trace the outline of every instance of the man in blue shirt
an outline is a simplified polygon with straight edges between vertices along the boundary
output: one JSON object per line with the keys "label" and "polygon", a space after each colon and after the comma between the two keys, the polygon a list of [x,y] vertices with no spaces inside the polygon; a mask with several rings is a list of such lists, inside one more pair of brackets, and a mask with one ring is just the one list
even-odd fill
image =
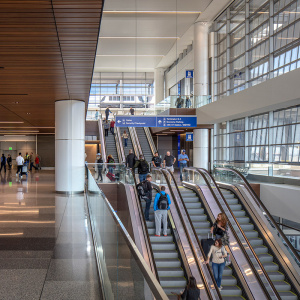
{"label": "man in blue shirt", "polygon": [[180,178],[181,182],[183,180],[182,176],[183,170],[183,168],[187,167],[187,163],[189,160],[188,156],[185,154],[185,150],[184,149],[180,152],[182,153],[180,155],[179,153],[178,160],[180,164]]}
{"label": "man in blue shirt", "polygon": [[165,186],[161,186],[161,191],[157,193],[154,202],[155,225],[156,228],[155,235],[159,237],[161,233],[161,220],[163,223],[163,235],[167,237],[167,212],[170,208],[171,201],[169,196],[165,191]]}

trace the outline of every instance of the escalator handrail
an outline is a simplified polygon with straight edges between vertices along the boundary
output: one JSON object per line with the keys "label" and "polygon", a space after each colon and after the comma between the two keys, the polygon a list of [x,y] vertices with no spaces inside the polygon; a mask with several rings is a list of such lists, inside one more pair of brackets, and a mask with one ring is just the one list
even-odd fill
{"label": "escalator handrail", "polygon": [[129,133],[131,138],[132,144],[134,148],[135,155],[139,158],[140,153],[139,151],[138,144],[136,140],[136,136],[135,135],[136,131],[133,130],[133,127],[128,127]]}
{"label": "escalator handrail", "polygon": [[129,171],[127,172],[131,172],[134,180],[134,190],[136,198],[137,200],[139,213],[141,217],[143,226],[143,231],[145,235],[146,233],[147,243],[147,248],[149,249],[152,263],[153,269],[154,267],[154,272],[157,280],[158,280],[159,283],[160,281],[157,269],[155,262],[154,255],[152,248],[150,239],[149,234],[147,229],[147,225],[145,219],[143,211],[141,206],[141,202],[139,200],[137,190],[136,188],[137,184],[134,171],[129,168],[127,168],[125,169]]}
{"label": "escalator handrail", "polygon": [[215,170],[228,171],[226,172],[230,171],[232,172],[242,179],[243,182],[246,187],[253,197],[258,206],[265,212],[274,227],[279,233],[292,252],[295,256],[299,263],[300,261],[300,255],[296,252],[294,248],[283,232],[277,224],[268,210],[260,199],[256,194],[251,186],[243,175],[238,171],[234,169],[228,168],[215,168]]}
{"label": "escalator handrail", "polygon": [[133,127],[131,128],[134,136],[136,145],[139,153],[139,155],[143,155],[143,152],[140,144],[139,139],[137,135],[137,133],[135,127]]}
{"label": "escalator handrail", "polygon": [[[181,203],[183,207],[187,217],[190,225],[194,234],[194,236],[197,242],[202,255],[205,259],[206,256],[200,242],[192,221],[188,212],[186,206],[184,202],[181,194],[179,191],[179,189],[173,173],[168,170],[163,170],[167,172],[171,175],[173,181],[175,184],[176,189],[181,201]],[[213,282],[216,289],[218,295],[221,300],[222,298],[222,297],[218,287],[217,286],[215,279],[211,270],[211,269],[208,264],[205,264],[210,275],[212,282]],[[176,207],[178,208],[178,203]],[[203,275],[202,272],[201,275]]]}
{"label": "escalator handrail", "polygon": [[119,162],[124,163],[125,161],[125,155],[123,146],[122,141],[120,137],[120,132],[119,127],[115,127],[115,137],[116,145],[118,152],[119,158]]}
{"label": "escalator handrail", "polygon": [[[118,228],[121,232],[130,250],[130,252],[133,256],[148,284],[152,293],[157,299],[168,300],[167,296],[163,290],[159,282],[155,282],[156,279],[150,268],[145,261],[142,255],[133,241],[125,227],[117,215],[115,211],[109,202],[109,201],[101,189],[99,187],[99,192],[102,196],[105,204],[108,209]],[[88,176],[92,176],[89,170],[88,171]],[[88,188],[86,185],[86,195],[88,192]],[[90,208],[88,204],[89,212],[90,215]],[[154,291],[151,290],[154,288]],[[149,271],[147,270],[149,267]]]}
{"label": "escalator handrail", "polygon": [[279,222],[276,222],[278,225],[283,226],[296,231],[300,232],[300,229],[293,227],[289,225],[284,224]]}
{"label": "escalator handrail", "polygon": [[116,148],[118,158],[119,162],[120,163],[124,162],[123,161],[122,158],[122,156],[119,143],[118,138],[116,133],[115,132],[114,136]]}
{"label": "escalator handrail", "polygon": [[145,130],[146,137],[148,141],[153,157],[156,152],[157,151],[152,137],[149,127],[144,127],[144,132]]}
{"label": "escalator handrail", "polygon": [[[260,277],[258,272],[249,257],[243,245],[233,227],[230,221],[228,219],[228,224],[246,259],[248,263],[255,275],[263,290],[265,294],[268,299],[272,299],[270,295]],[[265,276],[273,291],[277,298],[277,299],[281,299],[281,298],[261,263],[254,251],[243,231],[240,226],[236,218],[226,201],[223,200],[227,207],[232,217],[240,230],[256,260],[260,266]],[[185,168],[189,170],[193,170],[196,172],[201,175],[215,200],[219,208],[222,213],[226,214],[223,208],[213,190],[205,175],[204,175],[202,170],[204,170],[209,174],[205,169],[199,169]]]}
{"label": "escalator handrail", "polygon": [[[195,259],[198,269],[200,273],[208,296],[210,300],[214,299],[209,288],[208,287],[209,285],[204,274],[203,273],[202,269],[200,266],[201,262],[199,262],[196,251],[194,248],[192,241],[185,223],[180,209],[173,191],[167,175],[162,168],[152,168],[152,171],[157,171],[161,173],[164,177],[166,181],[173,200],[175,204],[179,217],[184,229],[185,233],[187,237]],[[222,297],[217,287],[216,289],[219,299],[222,299]],[[215,285],[216,288],[217,286],[213,277],[212,278],[212,279]]]}
{"label": "escalator handrail", "polygon": [[102,123],[102,119],[98,119],[99,133],[100,140],[101,144],[101,152],[103,161],[107,162],[106,151],[106,147],[104,135]]}

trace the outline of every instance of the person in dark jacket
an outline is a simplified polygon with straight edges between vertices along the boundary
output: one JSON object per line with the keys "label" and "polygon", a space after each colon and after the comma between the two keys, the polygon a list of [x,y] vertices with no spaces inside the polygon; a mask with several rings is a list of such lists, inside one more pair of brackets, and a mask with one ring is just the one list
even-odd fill
{"label": "person in dark jacket", "polygon": [[7,161],[8,166],[8,170],[11,170],[12,166],[12,158],[10,154],[8,154]]}
{"label": "person in dark jacket", "polygon": [[146,189],[144,189],[144,190],[146,194],[143,198],[143,199],[146,203],[144,214],[145,218],[146,221],[150,221],[149,215],[152,199],[152,187],[151,182],[152,178],[150,174],[148,175],[147,175],[145,180],[144,180],[142,184],[145,183]]}
{"label": "person in dark jacket", "polygon": [[96,159],[96,164],[98,173],[98,177],[97,180],[103,181],[102,173],[103,167],[103,161],[102,157],[100,153],[98,153]]}
{"label": "person in dark jacket", "polygon": [[161,167],[162,163],[162,159],[159,157],[159,153],[157,152],[155,152],[154,157],[153,155],[152,162],[153,166],[158,168]]}
{"label": "person in dark jacket", "polygon": [[185,288],[182,294],[180,295],[181,299],[192,300],[199,300],[200,298],[200,290],[197,286],[196,280],[192,275],[190,278],[189,276],[189,281],[187,286]]}
{"label": "person in dark jacket", "polygon": [[129,151],[129,153],[126,158],[126,167],[130,168],[131,169],[133,168],[137,159],[131,148]]}
{"label": "person in dark jacket", "polygon": [[146,180],[146,177],[149,172],[149,165],[147,161],[145,160],[143,155],[140,155],[139,158],[140,159],[136,161],[134,166],[133,169],[135,170],[137,167],[138,169],[139,178],[140,182]]}
{"label": "person in dark jacket", "polygon": [[6,174],[6,166],[7,160],[4,154],[2,154],[1,161],[1,165],[0,172],[1,172],[3,167],[4,167],[4,171]]}

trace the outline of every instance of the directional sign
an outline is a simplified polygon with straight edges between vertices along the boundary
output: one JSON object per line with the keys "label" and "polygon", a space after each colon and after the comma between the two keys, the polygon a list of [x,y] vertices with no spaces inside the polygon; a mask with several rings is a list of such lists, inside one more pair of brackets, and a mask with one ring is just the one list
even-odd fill
{"label": "directional sign", "polygon": [[193,141],[193,133],[186,133],[186,141]]}
{"label": "directional sign", "polygon": [[193,78],[193,70],[186,70],[186,78]]}
{"label": "directional sign", "polygon": [[155,127],[197,127],[197,117],[195,116],[179,116],[173,115],[175,116],[157,116],[157,126]]}
{"label": "directional sign", "polygon": [[167,116],[116,116],[116,127],[197,127],[197,116],[185,116],[169,115]]}

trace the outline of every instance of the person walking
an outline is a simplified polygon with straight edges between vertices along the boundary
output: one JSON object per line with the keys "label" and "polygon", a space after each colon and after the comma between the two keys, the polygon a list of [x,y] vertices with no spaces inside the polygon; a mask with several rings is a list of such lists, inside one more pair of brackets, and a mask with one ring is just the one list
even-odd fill
{"label": "person walking", "polygon": [[174,295],[179,296],[178,299],[193,300],[199,300],[200,298],[200,290],[197,286],[197,283],[195,277],[191,276],[192,277],[189,277],[188,283],[183,292],[180,294],[173,293]]}
{"label": "person walking", "polygon": [[147,175],[145,180],[140,182],[137,186],[137,189],[140,185],[142,187],[144,195],[140,196],[140,200],[144,200],[146,202],[144,214],[145,218],[146,221],[150,221],[149,217],[149,213],[151,205],[152,199],[152,187],[151,182],[152,178],[150,174],[148,175]]}
{"label": "person walking", "polygon": [[24,162],[24,158],[21,155],[21,153],[18,154],[20,155],[16,158],[17,168],[16,176],[18,176],[18,173],[21,177],[22,173],[22,170]]}
{"label": "person walking", "polygon": [[160,236],[161,234],[161,226],[163,223],[163,235],[167,237],[167,212],[170,208],[171,201],[169,196],[165,191],[165,186],[161,186],[160,190],[161,191],[156,194],[154,201],[155,226],[156,230],[155,231],[155,236]]}
{"label": "person walking", "polygon": [[131,115],[134,115],[134,111],[135,113],[133,106],[132,108],[131,106],[129,111]]}
{"label": "person walking", "polygon": [[114,133],[115,121],[113,120],[111,120],[110,125],[110,131],[114,136]]}
{"label": "person walking", "polygon": [[137,167],[138,169],[139,178],[140,182],[144,181],[146,179],[147,175],[149,172],[149,165],[147,161],[145,160],[143,155],[140,155],[139,158],[140,159],[136,161],[134,166],[133,169],[135,170]]}
{"label": "person walking", "polygon": [[124,140],[124,147],[127,148],[128,137],[129,137],[127,132],[126,131],[125,129],[124,132],[122,136]]}
{"label": "person walking", "polygon": [[184,149],[180,152],[182,153],[180,155],[179,153],[178,160],[180,164],[180,178],[181,182],[183,179],[183,175],[182,177],[183,172],[183,168],[187,167],[187,163],[189,160],[188,155],[187,157],[186,153]]}
{"label": "person walking", "polygon": [[112,174],[113,174],[113,171],[115,167],[115,161],[112,155],[110,155],[112,154],[108,155],[107,160],[108,166],[107,164],[109,172]]}
{"label": "person walking", "polygon": [[111,113],[112,113],[110,110],[109,106],[108,106],[105,111],[106,121],[108,121],[109,115]]}
{"label": "person walking", "polygon": [[213,274],[216,282],[219,289],[222,290],[223,288],[221,285],[222,277],[225,266],[225,259],[223,259],[227,257],[227,252],[225,248],[222,244],[222,243],[221,239],[216,239],[214,245],[212,245],[208,254],[207,259],[204,264],[208,264],[210,260],[211,255],[212,257],[212,264]]}
{"label": "person walking", "polygon": [[103,161],[102,157],[100,153],[97,153],[96,162],[96,167],[98,172],[98,176],[96,180],[99,180],[100,177],[100,181],[103,181],[102,173],[103,167]]}
{"label": "person walking", "polygon": [[106,136],[108,136],[109,124],[107,118],[104,124],[105,137]]}
{"label": "person walking", "polygon": [[32,151],[29,157],[30,168],[29,171],[32,171],[32,167],[36,169],[37,171],[38,169],[39,168],[34,165],[33,155],[33,152]]}
{"label": "person walking", "polygon": [[162,164],[162,160],[159,156],[159,153],[157,152],[156,151],[152,159],[152,163],[154,167],[160,168]]}
{"label": "person walking", "polygon": [[41,171],[40,162],[40,156],[37,154],[36,153],[35,164],[37,170],[40,169]]}
{"label": "person walking", "polygon": [[133,168],[137,159],[131,148],[129,151],[129,153],[126,158],[126,167],[130,168],[131,169]]}
{"label": "person walking", "polygon": [[1,165],[0,172],[1,172],[3,167],[4,167],[4,171],[6,174],[6,167],[7,159],[4,154],[2,154],[1,159]]}
{"label": "person walking", "polygon": [[211,233],[215,235],[216,237],[216,239],[221,239],[224,246],[228,245],[229,243],[229,239],[227,231],[228,230],[227,219],[225,213],[219,213],[216,220],[211,228]]}
{"label": "person walking", "polygon": [[163,163],[164,163],[164,167],[168,170],[170,170],[173,174],[174,172],[174,168],[173,166],[176,161],[176,159],[172,154],[171,156],[170,151],[167,151],[166,155],[165,155]]}
{"label": "person walking", "polygon": [[10,154],[8,154],[7,160],[8,170],[11,170],[12,168],[12,158]]}
{"label": "person walking", "polygon": [[187,96],[186,99],[186,108],[190,108],[191,106],[191,100],[189,96]]}

